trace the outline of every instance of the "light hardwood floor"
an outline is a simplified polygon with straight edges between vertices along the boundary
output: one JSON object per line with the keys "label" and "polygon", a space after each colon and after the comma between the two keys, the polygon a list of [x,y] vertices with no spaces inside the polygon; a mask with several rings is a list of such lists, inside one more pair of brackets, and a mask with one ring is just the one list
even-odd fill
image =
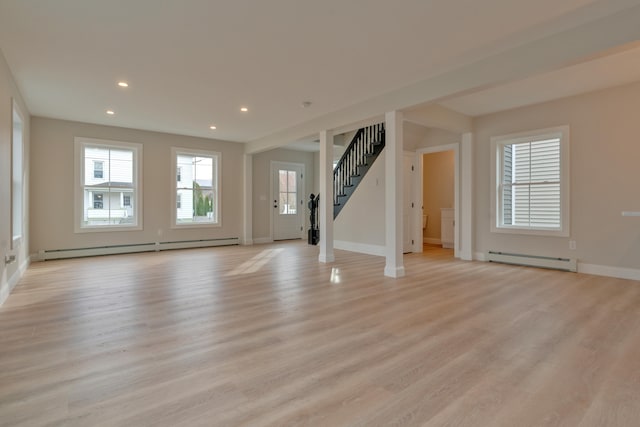
{"label": "light hardwood floor", "polygon": [[177,251],[34,263],[0,311],[0,425],[240,426],[285,425],[352,426],[525,426],[529,425],[640,426],[640,282],[521,267],[453,260],[449,251],[430,248],[424,253],[404,256],[409,277],[396,280],[383,277],[384,259],[336,250],[337,262],[325,265],[317,262],[317,248],[292,242],[280,244]]}

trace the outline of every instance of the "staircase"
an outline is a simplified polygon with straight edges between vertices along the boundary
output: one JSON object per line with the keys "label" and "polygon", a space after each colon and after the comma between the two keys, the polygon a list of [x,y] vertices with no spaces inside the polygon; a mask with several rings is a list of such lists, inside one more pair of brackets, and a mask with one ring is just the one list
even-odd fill
{"label": "staircase", "polygon": [[334,200],[334,212],[333,217],[336,218],[385,146],[385,132],[384,123],[374,125],[359,129],[336,166],[334,170],[333,188]]}

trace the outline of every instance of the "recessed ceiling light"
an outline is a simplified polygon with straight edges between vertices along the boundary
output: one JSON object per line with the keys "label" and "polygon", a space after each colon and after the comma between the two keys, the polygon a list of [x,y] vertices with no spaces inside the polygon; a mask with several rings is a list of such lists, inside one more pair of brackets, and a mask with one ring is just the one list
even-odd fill
{"label": "recessed ceiling light", "polygon": [[248,112],[248,108],[246,107],[241,107],[240,110],[242,112]]}
{"label": "recessed ceiling light", "polygon": [[108,110],[107,109],[106,114],[110,115],[114,115],[116,113],[112,110]]}
{"label": "recessed ceiling light", "polygon": [[127,82],[121,81],[119,83],[118,81],[118,86],[125,88],[129,86]]}
{"label": "recessed ceiling light", "polygon": [[217,128],[217,127],[212,125],[213,126],[208,127],[212,130],[216,130]]}

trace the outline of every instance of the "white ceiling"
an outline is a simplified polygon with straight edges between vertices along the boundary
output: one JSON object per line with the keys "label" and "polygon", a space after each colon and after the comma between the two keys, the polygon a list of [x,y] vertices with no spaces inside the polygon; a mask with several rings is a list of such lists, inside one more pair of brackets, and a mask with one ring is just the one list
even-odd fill
{"label": "white ceiling", "polygon": [[[32,115],[244,142],[256,140],[379,96],[550,35],[577,27],[637,5],[638,0],[547,0],[525,1],[501,0],[351,0],[274,0],[268,1],[250,0],[135,0],[0,0],[0,46]],[[480,111],[487,101],[472,97],[446,101],[453,108],[471,112]],[[124,90],[116,86],[118,80],[127,80],[131,86]],[[313,101],[311,108],[301,108],[302,101]],[[240,106],[248,106],[249,113],[240,113]],[[111,117],[105,114],[107,108],[117,112]]]}
{"label": "white ceiling", "polygon": [[557,70],[462,96],[451,98],[440,103],[446,107],[470,116],[477,116],[552,100],[634,82],[640,81],[640,46],[635,46],[630,49]]}

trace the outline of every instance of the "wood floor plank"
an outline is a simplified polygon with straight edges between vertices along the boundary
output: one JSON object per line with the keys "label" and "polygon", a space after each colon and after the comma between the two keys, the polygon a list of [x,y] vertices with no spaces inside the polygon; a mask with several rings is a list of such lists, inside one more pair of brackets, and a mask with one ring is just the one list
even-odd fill
{"label": "wood floor plank", "polygon": [[384,258],[336,250],[336,263],[317,263],[317,248],[295,241],[247,247],[238,246],[54,261],[33,264],[0,310],[0,426],[95,425],[148,426],[273,426],[277,425],[364,426],[420,425],[424,426],[533,425],[636,426],[640,412],[640,282],[523,267],[454,260],[451,251],[427,246],[424,253],[404,255],[408,277],[397,279],[383,277]]}

